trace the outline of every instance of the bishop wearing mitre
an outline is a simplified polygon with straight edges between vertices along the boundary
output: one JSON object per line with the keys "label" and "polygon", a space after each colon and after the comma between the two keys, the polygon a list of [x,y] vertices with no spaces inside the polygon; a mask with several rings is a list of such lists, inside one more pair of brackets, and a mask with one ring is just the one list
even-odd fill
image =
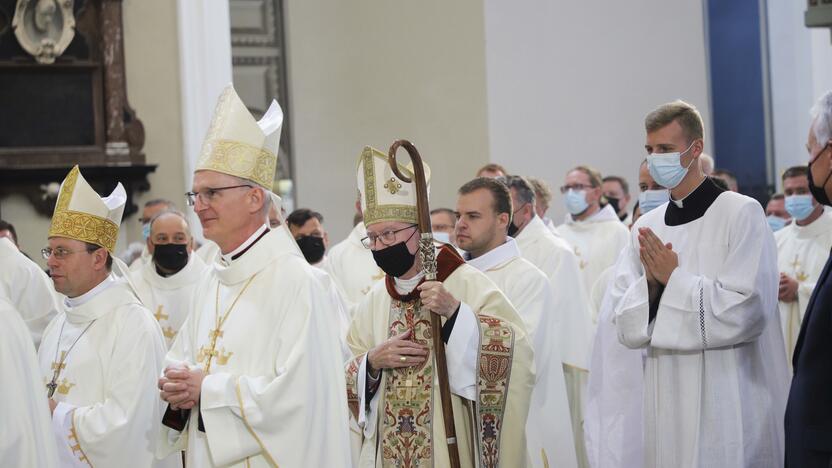
{"label": "bishop wearing mitre", "polygon": [[42,250],[56,291],[66,296],[61,312],[46,326],[38,353],[39,366],[45,385],[42,398],[47,399],[52,412],[52,424],[60,465],[65,467],[108,466],[130,467],[175,466],[178,460],[175,456],[159,462],[154,462],[154,448],[163,408],[154,391],[158,373],[162,366],[166,347],[157,321],[140,302],[129,285],[111,273],[115,246],[127,194],[120,183],[107,198],[100,198],[75,165],[62,183],[48,234],[48,246]]}
{"label": "bishop wearing mitre", "polygon": [[[358,160],[357,177],[367,234],[363,242],[387,277],[376,283],[356,309],[346,340],[355,357],[345,364],[350,410],[364,433],[359,467],[446,467],[450,465],[431,331],[431,313],[441,316],[457,448],[462,467],[522,467],[528,464],[525,429],[531,391],[535,381],[532,346],[521,317],[496,285],[482,273],[465,263],[453,247],[443,246],[437,254],[437,281],[426,281],[421,258],[417,254],[420,236],[415,186],[396,177],[383,154],[367,146]],[[401,165],[399,170],[413,180],[413,171]]]}
{"label": "bishop wearing mitre", "polygon": [[220,97],[195,170],[189,201],[199,218],[205,237],[216,243],[220,250],[197,287],[189,307],[190,312],[167,355],[165,369],[158,383],[162,399],[168,403],[161,435],[162,454],[185,449],[187,466],[201,467],[220,466],[349,467],[348,414],[337,321],[332,320],[335,305],[300,251],[284,223],[272,230],[268,220],[270,205],[280,200],[270,192],[275,176],[283,113],[275,100],[260,121],[255,120],[230,84]]}

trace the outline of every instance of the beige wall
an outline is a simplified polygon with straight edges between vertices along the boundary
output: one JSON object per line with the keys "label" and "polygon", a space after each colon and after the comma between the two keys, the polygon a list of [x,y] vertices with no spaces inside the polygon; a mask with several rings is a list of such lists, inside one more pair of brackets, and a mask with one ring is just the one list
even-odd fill
{"label": "beige wall", "polygon": [[293,130],[297,196],[296,206],[317,209],[324,215],[331,239],[336,242],[348,234],[354,212],[356,160],[364,145],[370,145],[385,151],[396,138],[408,138],[415,144],[432,169],[432,206],[455,206],[455,189],[472,177],[477,168],[488,161],[483,5],[481,1],[456,1],[428,0],[413,2],[365,0],[338,2],[319,0],[290,0],[286,3],[290,108]]}
{"label": "beige wall", "polygon": [[[159,164],[156,172],[150,175],[151,191],[140,196],[136,201],[139,206],[152,197],[164,197],[174,201],[182,208],[185,189],[183,179],[179,70],[176,18],[176,3],[168,0],[126,0],[124,4],[124,37],[127,68],[127,88],[129,101],[144,124],[146,133],[145,152],[148,164]],[[39,250],[45,245],[50,219],[37,214],[24,197],[17,195],[2,199],[2,217],[15,225],[23,251],[45,267],[45,262],[40,258]],[[136,220],[139,216],[133,215],[123,224],[117,252],[124,248],[127,243],[140,239],[141,229]]]}

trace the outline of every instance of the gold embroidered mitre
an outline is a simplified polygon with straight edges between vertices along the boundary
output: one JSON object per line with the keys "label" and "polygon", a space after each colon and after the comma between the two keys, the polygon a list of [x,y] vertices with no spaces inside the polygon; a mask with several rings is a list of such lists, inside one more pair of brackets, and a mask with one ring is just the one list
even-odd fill
{"label": "gold embroidered mitre", "polygon": [[[367,145],[359,157],[357,169],[357,184],[361,202],[365,225],[386,221],[397,221],[418,224],[416,188],[414,182],[407,183],[396,177],[388,163],[387,155]],[[409,178],[413,179],[412,165],[404,166],[399,164],[400,171]],[[425,175],[429,193],[430,168],[424,163]]]}
{"label": "gold embroidered mitre", "polygon": [[230,83],[223,91],[215,108],[213,118],[201,150],[196,166],[195,171],[210,170],[250,180],[268,190],[272,189],[277,166],[278,150],[283,117],[283,113],[277,101],[273,100],[269,108],[260,121],[255,120]]}
{"label": "gold embroidered mitre", "polygon": [[64,237],[94,244],[106,248],[113,255],[118,236],[120,224],[127,197],[124,187],[119,183],[110,195],[102,199],[87,182],[76,165],[71,170],[61,185],[48,236],[53,237]]}

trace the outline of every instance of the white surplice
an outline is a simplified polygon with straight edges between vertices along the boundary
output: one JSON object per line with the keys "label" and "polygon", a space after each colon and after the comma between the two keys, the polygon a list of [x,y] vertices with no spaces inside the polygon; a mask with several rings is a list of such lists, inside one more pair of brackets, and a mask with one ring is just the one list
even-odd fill
{"label": "white surplice", "polygon": [[375,283],[384,278],[384,274],[374,261],[371,251],[363,246],[360,240],[368,235],[364,224],[360,221],[345,239],[334,246],[327,253],[327,261],[324,267],[342,291],[351,308],[361,301]]}
{"label": "white surplice", "polygon": [[610,205],[606,205],[593,215],[582,221],[575,220],[567,213],[564,224],[558,225],[558,230],[563,237],[573,248],[575,253],[578,257],[580,268],[587,295],[591,292],[594,285],[604,270],[615,264],[619,254],[627,243],[629,235],[629,229],[620,220]]}
{"label": "white surplice", "polygon": [[7,238],[3,237],[0,241],[0,295],[6,297],[20,314],[29,331],[36,348],[40,345],[42,333],[46,327],[59,310],[58,300],[51,281],[38,265],[23,255],[13,243]]}
{"label": "white surplice", "polygon": [[797,300],[792,302],[779,302],[780,317],[789,365],[791,366],[792,357],[804,314],[813,290],[832,248],[832,213],[824,212],[817,220],[806,226],[799,226],[793,222],[775,233],[778,252],[778,267],[780,272],[788,275],[798,281]]}
{"label": "white surplice", "polygon": [[19,313],[8,299],[0,292],[0,321],[4,324],[0,328],[0,379],[4,384],[0,389],[0,452],[0,459],[5,467],[57,467],[57,456],[54,438],[52,434],[48,404],[44,396],[43,380],[39,370],[37,358],[30,334]]}
{"label": "white surplice", "polygon": [[[642,216],[634,226],[630,243],[617,266],[611,294],[622,295],[614,311],[619,340],[630,348],[646,348],[644,392],[645,467],[713,467],[778,468],[783,466],[784,429],[783,420],[789,378],[777,309],[778,278],[775,242],[760,204],[751,198],[732,192],[721,192],[701,218],[676,226],[665,225],[666,204]],[[671,243],[679,259],[679,267],[674,270],[661,296],[655,319],[649,323],[648,285],[639,256],[638,230],[648,226],[663,243]]]}
{"label": "white surplice", "polygon": [[141,255],[137,258],[133,260],[129,266],[129,271],[131,275],[142,270],[145,266],[152,263],[152,257],[146,244],[146,242],[142,249]]}
{"label": "white surplice", "polygon": [[[334,304],[285,227],[262,233],[269,228],[264,225],[234,252],[220,256],[197,287],[190,313],[166,358],[167,364],[184,364],[205,369],[211,353],[210,370],[203,380],[199,405],[190,413],[186,428],[182,433],[165,426],[161,435],[167,451],[186,449],[188,466],[279,466],[283,467],[320,466],[349,466],[348,419],[340,342],[332,317]],[[231,311],[216,336],[217,316],[224,316]],[[205,432],[199,430],[200,415],[204,425]],[[218,337],[212,351],[211,336]]]}
{"label": "white surplice", "polygon": [[155,264],[152,260],[144,265],[139,271],[132,273],[131,277],[137,293],[142,302],[153,314],[160,325],[168,347],[173,343],[175,337],[185,320],[198,283],[206,273],[208,268],[199,256],[192,253],[185,267],[178,272],[166,277],[162,276],[157,272]]}
{"label": "white surplice", "polygon": [[[51,382],[55,368],[63,353],[69,351],[57,381],[58,387],[53,397],[58,403],[52,417],[52,426],[61,466],[132,467],[179,466],[178,456],[161,461],[154,461],[154,451],[162,410],[156,385],[159,371],[162,367],[165,350],[164,340],[157,322],[124,282],[111,275],[86,294],[65,300],[65,312],[56,316],[45,331],[38,354],[39,366],[44,383]],[[48,389],[41,387],[40,395],[46,400]]]}
{"label": "white surplice", "polygon": [[591,326],[590,309],[577,258],[569,244],[563,239],[554,235],[543,223],[539,217],[535,216],[516,237],[517,244],[523,257],[545,273],[551,283],[555,297],[555,304],[552,310],[559,334],[558,339],[560,345],[572,421],[572,425],[579,466],[586,466],[586,460],[582,428],[584,399],[586,388],[591,340]]}
{"label": "white surplice", "polygon": [[628,468],[644,466],[643,444],[644,350],[627,348],[619,342],[615,321],[615,307],[621,298],[621,291],[614,292],[609,288],[616,270],[614,266],[607,269],[596,283],[593,295],[593,301],[599,295],[597,307],[599,314],[590,363],[584,422],[584,430],[588,461],[592,468]]}
{"label": "white surplice", "polygon": [[554,306],[555,298],[550,282],[543,272],[521,256],[515,240],[509,237],[504,244],[476,258],[468,260],[468,264],[485,273],[508,298],[524,321],[534,348],[536,376],[536,382],[532,394],[526,429],[526,434],[530,458],[534,467],[577,467],[577,462],[573,431],[558,339],[561,332],[555,319]]}

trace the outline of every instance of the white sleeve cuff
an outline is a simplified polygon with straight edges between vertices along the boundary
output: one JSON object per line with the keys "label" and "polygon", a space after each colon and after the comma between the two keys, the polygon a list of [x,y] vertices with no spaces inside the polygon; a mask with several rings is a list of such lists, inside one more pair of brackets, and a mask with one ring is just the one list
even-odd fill
{"label": "white sleeve cuff", "polygon": [[471,308],[466,303],[460,303],[453,329],[446,347],[446,355],[448,370],[449,384],[452,392],[462,397],[472,401],[476,399],[477,387],[477,360],[480,331],[478,320]]}
{"label": "white sleeve cuff", "polygon": [[[365,354],[359,367],[357,387],[359,401],[358,420],[359,427],[363,429],[364,437],[369,438],[373,436],[376,424],[379,395],[381,392],[381,385],[377,390],[370,401],[368,406],[365,398],[366,394],[367,383],[366,379],[367,375],[367,354]],[[383,369],[379,374],[379,379],[383,378]]]}
{"label": "white sleeve cuff", "polygon": [[73,412],[77,407],[73,405],[62,402],[58,402],[56,407],[52,415],[52,427],[57,445],[58,457],[60,466],[65,467],[76,467],[80,468],[88,466],[80,451],[74,453],[71,447],[76,446],[80,447],[80,441],[77,440],[78,435],[72,433],[73,427]]}

